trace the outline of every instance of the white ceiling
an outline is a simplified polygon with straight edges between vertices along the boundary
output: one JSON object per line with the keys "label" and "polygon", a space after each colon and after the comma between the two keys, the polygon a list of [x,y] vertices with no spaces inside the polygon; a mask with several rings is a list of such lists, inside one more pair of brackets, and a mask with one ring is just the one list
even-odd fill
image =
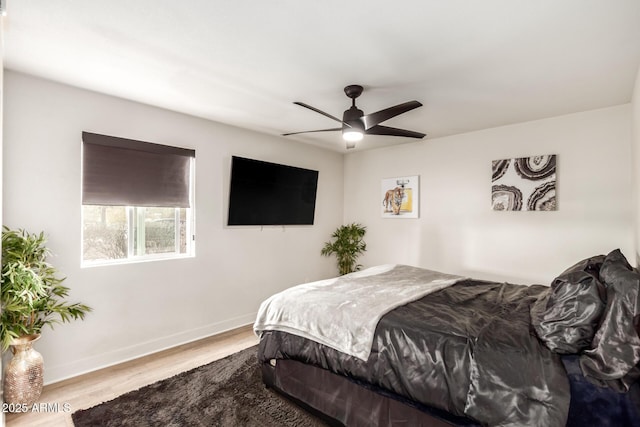
{"label": "white ceiling", "polygon": [[[338,117],[351,105],[342,88],[349,84],[362,84],[366,90],[356,103],[366,114],[413,99],[425,105],[382,124],[428,133],[424,141],[438,137],[630,102],[633,86],[640,62],[640,0],[626,0],[342,0],[180,0],[7,0],[7,15],[4,19],[4,67],[84,88],[275,135],[288,132],[339,127],[339,123],[292,103],[299,100]],[[286,137],[344,152],[339,131]],[[414,141],[408,138],[365,136],[357,150]]]}

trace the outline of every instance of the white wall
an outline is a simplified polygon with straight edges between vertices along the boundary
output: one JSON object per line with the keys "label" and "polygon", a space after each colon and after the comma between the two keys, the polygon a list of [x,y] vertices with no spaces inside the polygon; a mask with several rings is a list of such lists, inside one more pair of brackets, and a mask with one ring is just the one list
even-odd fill
{"label": "white wall", "polygon": [[[365,267],[382,263],[405,263],[484,279],[507,280],[518,283],[548,283],[559,273],[582,258],[620,248],[633,263],[634,255],[631,155],[630,115],[631,105],[620,106],[436,139],[430,139],[388,148],[347,154],[345,158],[345,222],[358,221],[369,227],[366,239],[368,251],[361,260]],[[557,154],[557,176],[558,212],[499,212],[491,210],[491,160],[527,156],[539,154]],[[420,175],[421,194],[419,219],[381,219],[381,178]]]}
{"label": "white wall", "polygon": [[[321,247],[342,220],[343,158],[341,154],[144,105],[55,83],[8,71],[5,75],[4,168],[4,223],[13,228],[25,228],[33,232],[46,231],[54,255],[53,263],[67,279],[65,284],[71,288],[71,300],[84,302],[95,309],[86,319],[45,331],[37,347],[46,360],[45,382],[50,382],[253,322],[260,302],[273,293],[298,283],[335,276],[333,260],[319,256]],[[80,269],[81,249],[81,134],[82,130],[196,149],[196,258]],[[315,225],[307,227],[265,228],[229,228],[225,227],[231,155],[238,155],[320,170]]]}
{"label": "white wall", "polygon": [[632,163],[633,161],[632,169],[634,176],[634,188],[633,193],[635,204],[635,250],[636,266],[640,267],[640,70],[639,68],[636,80],[632,100],[632,146],[633,150]]}

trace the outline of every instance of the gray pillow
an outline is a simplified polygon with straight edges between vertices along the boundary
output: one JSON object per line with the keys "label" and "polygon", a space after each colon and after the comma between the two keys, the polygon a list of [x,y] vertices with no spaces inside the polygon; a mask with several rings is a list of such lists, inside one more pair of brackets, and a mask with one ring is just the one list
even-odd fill
{"label": "gray pillow", "polygon": [[599,270],[606,256],[598,255],[581,261],[571,267],[555,278],[550,287],[549,291],[532,306],[531,313],[532,323],[537,334],[549,349],[559,354],[574,354],[590,347],[597,327],[605,307],[605,289],[599,278]]}

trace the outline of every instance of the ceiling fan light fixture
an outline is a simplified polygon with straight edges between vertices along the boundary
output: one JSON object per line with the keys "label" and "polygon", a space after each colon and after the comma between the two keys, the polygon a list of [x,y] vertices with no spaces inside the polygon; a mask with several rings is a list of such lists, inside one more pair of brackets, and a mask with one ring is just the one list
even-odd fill
{"label": "ceiling fan light fixture", "polygon": [[348,142],[356,142],[362,140],[364,135],[362,131],[358,129],[350,128],[348,129],[343,130],[343,139]]}

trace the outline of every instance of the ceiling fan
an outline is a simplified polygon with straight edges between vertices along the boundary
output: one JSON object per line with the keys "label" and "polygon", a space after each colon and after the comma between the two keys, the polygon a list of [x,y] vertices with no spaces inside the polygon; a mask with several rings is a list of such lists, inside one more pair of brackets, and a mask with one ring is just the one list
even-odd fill
{"label": "ceiling fan", "polygon": [[421,102],[415,101],[410,101],[375,112],[370,114],[364,115],[363,111],[356,107],[355,100],[363,93],[363,87],[359,85],[349,85],[344,88],[345,93],[352,101],[352,106],[344,112],[342,120],[316,108],[301,102],[294,102],[294,104],[301,106],[323,115],[338,122],[342,123],[342,127],[307,131],[296,132],[281,134],[285,136],[305,133],[335,131],[342,131],[343,138],[346,142],[346,149],[354,148],[357,141],[361,140],[364,134],[371,135],[381,135],[407,137],[420,139],[424,137],[424,133],[384,126],[379,124],[401,114],[422,106]]}

